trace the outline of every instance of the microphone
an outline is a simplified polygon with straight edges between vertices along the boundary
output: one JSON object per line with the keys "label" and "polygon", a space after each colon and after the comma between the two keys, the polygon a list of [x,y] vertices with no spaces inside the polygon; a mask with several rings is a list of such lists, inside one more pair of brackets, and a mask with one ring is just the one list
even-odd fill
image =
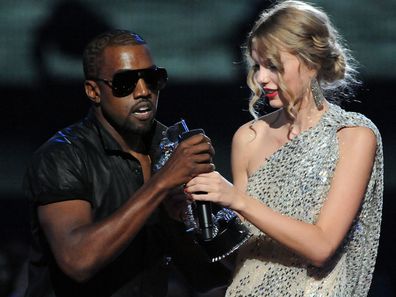
{"label": "microphone", "polygon": [[[185,214],[186,216],[183,220],[187,232],[191,232],[196,237],[198,244],[202,247],[210,262],[215,262],[225,258],[237,250],[250,238],[252,234],[246,225],[242,223],[235,212],[227,208],[220,208],[219,210],[217,205],[210,202],[196,201],[193,204],[189,204]],[[189,130],[184,120],[182,120],[171,126],[167,129],[163,139],[161,141],[159,147],[162,153],[160,159],[154,164],[154,171],[160,170],[171,156],[174,150],[180,142],[196,134],[200,133],[204,134],[204,130],[200,129]],[[211,210],[213,205],[215,213]],[[199,192],[195,194],[203,194]]]}
{"label": "microphone", "polygon": [[[213,239],[213,229],[212,206],[211,202],[205,201],[196,201],[196,209],[199,222],[199,226],[202,232],[201,236],[203,241],[207,241]],[[180,142],[192,136],[200,133],[205,134],[204,129],[198,129],[188,130],[187,126],[185,126],[186,132],[183,132],[179,137],[179,142]],[[206,194],[206,192],[197,192],[194,194]]]}

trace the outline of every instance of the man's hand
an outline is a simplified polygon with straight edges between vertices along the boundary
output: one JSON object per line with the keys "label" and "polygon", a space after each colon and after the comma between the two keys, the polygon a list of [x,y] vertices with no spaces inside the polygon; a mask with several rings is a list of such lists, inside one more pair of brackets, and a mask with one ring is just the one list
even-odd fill
{"label": "man's hand", "polygon": [[164,199],[163,204],[164,208],[166,211],[169,217],[177,221],[182,222],[183,222],[183,217],[184,217],[187,210],[187,206],[191,203],[188,199],[187,201],[186,195],[183,188],[181,187],[177,187],[170,192],[167,198]]}
{"label": "man's hand", "polygon": [[160,179],[158,175],[158,177],[166,188],[171,189],[186,183],[199,174],[211,172],[214,170],[214,165],[212,162],[212,158],[214,155],[214,148],[212,147],[210,139],[206,136],[202,134],[197,134],[181,142],[173,153],[169,160],[157,174],[160,175]]}

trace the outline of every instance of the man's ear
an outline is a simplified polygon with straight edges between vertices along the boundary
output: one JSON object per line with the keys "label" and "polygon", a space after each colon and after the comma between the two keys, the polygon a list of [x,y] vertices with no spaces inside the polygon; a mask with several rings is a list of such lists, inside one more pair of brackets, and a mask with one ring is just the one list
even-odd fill
{"label": "man's ear", "polygon": [[98,104],[100,103],[100,91],[98,86],[96,82],[92,80],[85,80],[84,84],[85,92],[88,97],[93,103]]}

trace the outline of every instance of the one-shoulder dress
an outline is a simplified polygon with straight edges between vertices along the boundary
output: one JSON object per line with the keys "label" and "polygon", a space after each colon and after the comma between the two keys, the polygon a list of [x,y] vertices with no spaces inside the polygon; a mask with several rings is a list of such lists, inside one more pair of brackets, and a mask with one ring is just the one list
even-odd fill
{"label": "one-shoulder dress", "polygon": [[370,179],[359,211],[347,235],[334,255],[325,266],[320,268],[310,265],[307,261],[270,238],[250,223],[246,223],[253,234],[249,241],[239,249],[234,279],[227,290],[226,296],[269,296],[273,297],[320,296],[354,297],[367,296],[371,282],[377,254],[380,232],[383,190],[383,157],[381,137],[375,125],[368,119],[359,113],[347,112],[337,105],[329,104],[329,108],[315,126],[301,133],[283,146],[268,158],[267,162],[248,178],[247,194],[260,200],[266,205],[282,214],[307,223],[315,223],[327,196],[339,157],[339,146],[336,132],[343,128],[358,126],[369,127],[377,138],[376,156]]}

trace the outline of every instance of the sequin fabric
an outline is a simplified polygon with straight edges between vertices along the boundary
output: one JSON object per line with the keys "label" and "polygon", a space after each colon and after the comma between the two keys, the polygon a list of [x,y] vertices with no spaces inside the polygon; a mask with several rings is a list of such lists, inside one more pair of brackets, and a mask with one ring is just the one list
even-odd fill
{"label": "sequin fabric", "polygon": [[331,103],[328,111],[324,114],[316,126],[301,133],[279,149],[254,173],[248,179],[248,194],[263,201],[266,205],[283,214],[308,223],[315,223],[328,193],[339,155],[338,139],[336,133],[342,127],[362,126],[370,128],[377,137],[377,147],[375,161],[369,183],[360,209],[345,239],[330,261],[322,268],[313,267],[302,258],[277,243],[249,223],[247,223],[253,235],[247,243],[240,248],[234,278],[225,296],[268,296],[275,297],[300,296],[319,297],[323,296],[354,297],[367,296],[376,260],[380,231],[383,189],[383,158],[381,136],[373,123],[361,114],[348,112]]}

